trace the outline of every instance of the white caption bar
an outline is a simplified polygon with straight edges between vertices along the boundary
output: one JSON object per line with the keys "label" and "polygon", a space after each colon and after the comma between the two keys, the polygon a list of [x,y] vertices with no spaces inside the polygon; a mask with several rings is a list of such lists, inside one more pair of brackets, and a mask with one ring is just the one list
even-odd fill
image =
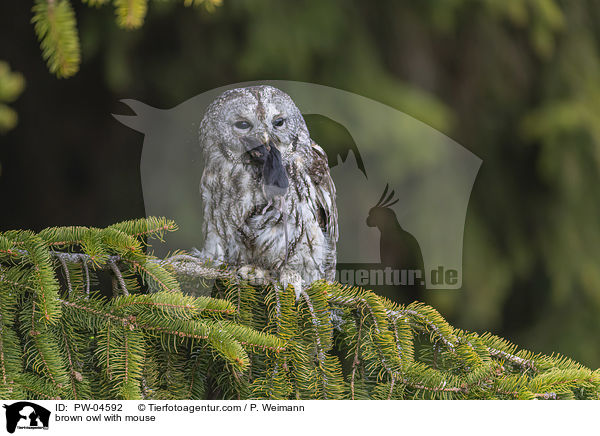
{"label": "white caption bar", "polygon": [[156,434],[192,432],[196,435],[208,434],[279,435],[300,434],[313,435],[333,432],[337,435],[384,432],[391,434],[427,435],[514,434],[574,434],[592,431],[600,434],[598,415],[600,403],[593,401],[554,402],[532,401],[527,402],[511,401],[30,401],[0,401],[3,406],[1,424],[17,435],[39,434],[31,430],[44,430],[43,435],[52,434],[86,436],[114,434]]}

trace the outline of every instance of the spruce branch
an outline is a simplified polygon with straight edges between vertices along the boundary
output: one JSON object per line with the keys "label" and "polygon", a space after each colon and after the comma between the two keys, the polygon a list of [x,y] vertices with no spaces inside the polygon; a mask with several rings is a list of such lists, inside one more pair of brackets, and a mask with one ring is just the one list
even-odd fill
{"label": "spruce branch", "polygon": [[60,78],[70,77],[76,73],[79,68],[80,60],[80,50],[75,15],[69,0],[36,0],[32,9],[33,15],[32,21],[42,49],[42,54],[48,65],[50,71]]}
{"label": "spruce branch", "polygon": [[128,292],[127,287],[123,278],[123,276],[120,270],[117,266],[114,260],[110,260],[109,262],[109,266],[110,268],[113,272],[122,290],[122,294],[125,295],[129,295],[129,290]]}
{"label": "spruce branch", "polygon": [[[71,227],[47,229],[39,233],[13,231],[0,234],[0,396],[8,398],[161,398],[204,398],[215,395],[221,398],[369,398],[380,399],[419,398],[512,398],[545,399],[600,398],[600,370],[593,371],[561,355],[546,356],[525,351],[494,335],[461,331],[450,326],[436,310],[417,302],[407,306],[396,305],[366,290],[320,281],[304,288],[298,303],[292,288],[284,289],[273,283],[259,288],[239,279],[235,271],[180,252],[161,260],[144,252],[148,237],[162,239],[167,232],[175,229],[174,223],[154,218],[117,224],[106,229]],[[99,273],[110,274],[121,291],[111,299],[98,293],[96,278]],[[212,297],[186,295],[179,290],[180,282],[195,285],[214,281]]]}
{"label": "spruce branch", "polygon": [[118,25],[124,28],[131,29],[139,28],[143,23],[147,10],[147,0],[115,0],[114,2]]}

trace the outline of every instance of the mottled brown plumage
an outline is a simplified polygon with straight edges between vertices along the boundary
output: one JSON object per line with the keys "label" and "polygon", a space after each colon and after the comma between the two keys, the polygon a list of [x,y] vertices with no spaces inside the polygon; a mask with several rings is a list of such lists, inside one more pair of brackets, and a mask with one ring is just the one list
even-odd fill
{"label": "mottled brown plumage", "polygon": [[[311,138],[301,113],[288,95],[270,85],[229,90],[219,97],[208,108],[200,126],[199,137],[205,160],[205,167],[200,185],[204,208],[204,229],[205,242],[201,256],[237,267],[242,275],[248,275],[251,270],[259,271],[257,275],[280,281],[285,285],[293,284],[298,295],[303,285],[307,285],[318,279],[334,280],[338,232],[334,185],[329,172],[326,154]],[[256,143],[273,144],[280,152],[266,175],[247,153]],[[277,186],[286,175],[290,185],[284,190],[264,189],[266,181]],[[272,201],[268,192],[276,192],[281,201]],[[285,243],[285,225],[290,240]]]}

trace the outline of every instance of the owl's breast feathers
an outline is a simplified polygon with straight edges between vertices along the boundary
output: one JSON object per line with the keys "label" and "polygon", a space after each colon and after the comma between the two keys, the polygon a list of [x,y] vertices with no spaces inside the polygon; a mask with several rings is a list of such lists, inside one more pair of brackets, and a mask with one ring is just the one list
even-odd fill
{"label": "owl's breast feathers", "polygon": [[320,279],[334,280],[336,259],[336,243],[338,238],[337,211],[335,200],[335,188],[329,172],[326,153],[315,142],[298,147],[293,152],[283,156],[290,186],[284,198],[283,210],[286,214],[289,240],[287,248],[285,242],[284,222],[281,211],[274,205],[266,209],[268,200],[264,195],[260,181],[250,169],[240,162],[232,162],[219,159],[215,162],[208,162],[201,181],[205,213],[205,253],[214,259],[234,265],[253,264],[267,269],[276,270],[281,268],[287,252],[288,266],[299,272],[303,280],[308,283]]}

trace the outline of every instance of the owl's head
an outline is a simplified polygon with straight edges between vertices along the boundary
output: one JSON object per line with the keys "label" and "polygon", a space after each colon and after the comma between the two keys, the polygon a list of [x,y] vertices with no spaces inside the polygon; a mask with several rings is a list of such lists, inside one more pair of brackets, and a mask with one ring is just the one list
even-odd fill
{"label": "owl's head", "polygon": [[309,134],[304,120],[299,110],[289,95],[276,88],[269,86],[252,86],[228,90],[218,97],[209,105],[200,125],[199,136],[201,146],[206,155],[217,153],[222,155],[226,160],[239,160],[242,155],[258,143],[266,143],[272,141],[284,157],[293,150],[293,145],[298,143],[303,144],[310,143]]}

